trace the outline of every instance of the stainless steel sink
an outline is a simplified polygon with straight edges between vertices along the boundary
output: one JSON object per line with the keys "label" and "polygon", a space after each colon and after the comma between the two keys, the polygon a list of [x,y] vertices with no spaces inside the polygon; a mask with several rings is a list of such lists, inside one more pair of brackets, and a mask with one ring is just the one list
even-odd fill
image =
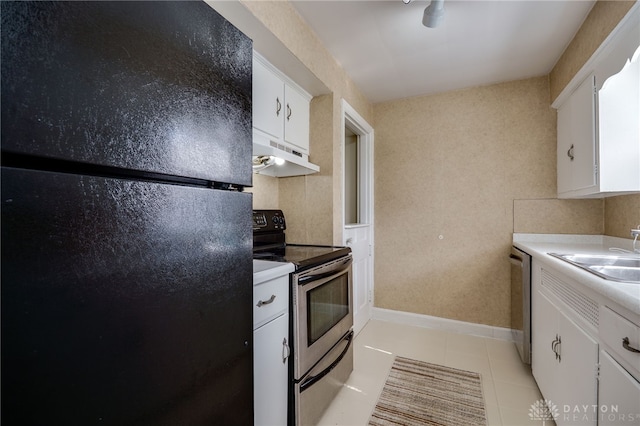
{"label": "stainless steel sink", "polygon": [[564,254],[552,253],[548,254],[608,280],[640,284],[640,257],[635,257],[611,255]]}

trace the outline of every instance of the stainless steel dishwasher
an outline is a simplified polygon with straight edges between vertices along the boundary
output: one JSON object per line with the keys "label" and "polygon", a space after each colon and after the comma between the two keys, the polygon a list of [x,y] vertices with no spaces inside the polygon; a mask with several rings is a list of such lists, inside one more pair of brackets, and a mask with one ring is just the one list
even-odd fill
{"label": "stainless steel dishwasher", "polygon": [[511,265],[511,323],[512,335],[523,363],[531,364],[531,256],[527,253],[513,246],[509,258]]}

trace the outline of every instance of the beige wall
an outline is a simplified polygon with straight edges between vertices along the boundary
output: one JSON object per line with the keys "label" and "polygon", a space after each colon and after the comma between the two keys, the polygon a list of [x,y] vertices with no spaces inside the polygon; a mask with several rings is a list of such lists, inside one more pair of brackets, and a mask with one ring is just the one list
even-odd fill
{"label": "beige wall", "polygon": [[514,233],[521,233],[574,234],[601,235],[604,231],[604,199],[574,200],[542,199],[529,199],[527,200],[514,200]]}
{"label": "beige wall", "polygon": [[610,0],[596,2],[583,24],[571,42],[550,73],[550,94],[552,103],[574,76],[587,61],[625,15],[636,1]]}
{"label": "beige wall", "polygon": [[[548,102],[548,78],[537,78],[379,104],[374,107],[376,135],[375,166],[376,261],[375,280],[375,306],[503,327],[509,326],[510,269],[507,260],[514,228],[514,202],[520,200],[554,198],[556,193],[556,117]],[[523,217],[538,217],[542,211],[535,203],[520,211]]]}
{"label": "beige wall", "polygon": [[640,194],[630,195],[605,198],[605,209],[604,213],[605,231],[606,235],[614,236],[624,238],[630,238],[630,230],[640,228]]}

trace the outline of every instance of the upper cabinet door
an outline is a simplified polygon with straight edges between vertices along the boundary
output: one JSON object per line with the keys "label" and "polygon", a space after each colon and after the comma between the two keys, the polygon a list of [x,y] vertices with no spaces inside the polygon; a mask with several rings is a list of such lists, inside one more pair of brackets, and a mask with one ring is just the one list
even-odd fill
{"label": "upper cabinet door", "polygon": [[606,80],[598,93],[599,119],[598,123],[601,167],[606,171],[615,170],[615,173],[602,173],[600,181],[602,191],[640,191],[640,41],[638,41],[634,54],[629,57],[620,71]]}
{"label": "upper cabinet door", "polygon": [[593,187],[597,183],[596,168],[597,163],[596,152],[596,136],[595,132],[596,124],[595,107],[595,81],[594,77],[590,76],[581,84],[571,98],[572,143],[574,147],[573,158],[574,164],[572,174],[572,189],[580,189]]}
{"label": "upper cabinet door", "polygon": [[285,140],[290,143],[302,149],[305,154],[309,151],[309,119],[310,105],[308,100],[304,96],[294,89],[286,85],[285,88],[285,97],[286,101],[285,112]]}
{"label": "upper cabinet door", "polygon": [[595,110],[595,92],[594,77],[589,75],[558,110],[558,138],[557,145],[558,167],[558,191],[559,195],[568,191],[590,188],[596,185],[596,166],[597,162],[596,153]]}
{"label": "upper cabinet door", "polygon": [[157,173],[247,185],[251,185],[251,97],[252,41],[203,2],[1,2],[2,83],[2,151]]}
{"label": "upper cabinet door", "polygon": [[285,94],[283,81],[262,63],[254,58],[253,61],[253,126],[267,133],[277,139],[282,139],[284,132],[284,123],[283,118],[286,114],[285,105]]}

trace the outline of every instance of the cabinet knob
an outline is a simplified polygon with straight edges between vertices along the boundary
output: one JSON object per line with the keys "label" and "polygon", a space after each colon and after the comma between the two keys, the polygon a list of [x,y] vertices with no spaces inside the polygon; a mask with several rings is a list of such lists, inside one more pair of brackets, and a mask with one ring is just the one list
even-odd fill
{"label": "cabinet knob", "polygon": [[567,152],[567,154],[571,161],[575,160],[574,159],[574,145],[572,144],[570,148]]}
{"label": "cabinet knob", "polygon": [[276,116],[279,117],[279,113],[281,112],[282,106],[280,101],[279,98],[276,98]]}
{"label": "cabinet knob", "polygon": [[287,121],[289,121],[292,114],[292,110],[289,104],[286,105],[287,109]]}

